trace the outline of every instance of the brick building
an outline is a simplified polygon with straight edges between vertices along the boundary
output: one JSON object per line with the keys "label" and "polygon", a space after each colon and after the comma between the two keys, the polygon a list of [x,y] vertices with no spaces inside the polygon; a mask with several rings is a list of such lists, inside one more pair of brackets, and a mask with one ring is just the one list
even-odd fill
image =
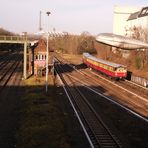
{"label": "brick building", "polygon": [[[31,49],[29,53],[29,72],[30,74],[39,75],[44,75],[46,68],[46,42],[42,39],[39,40],[39,41],[32,46],[31,45]],[[49,65],[51,65],[51,55],[49,52]]]}

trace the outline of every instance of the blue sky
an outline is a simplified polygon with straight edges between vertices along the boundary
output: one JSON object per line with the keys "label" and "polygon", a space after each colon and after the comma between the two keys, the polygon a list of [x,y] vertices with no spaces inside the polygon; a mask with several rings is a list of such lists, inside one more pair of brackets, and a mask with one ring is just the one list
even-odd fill
{"label": "blue sky", "polygon": [[[113,14],[113,10],[114,6],[122,6],[139,7],[148,6],[148,0],[0,0],[0,26],[10,31],[16,32],[18,33],[26,31],[32,33],[38,31],[39,25],[39,12],[42,11],[42,26],[44,30],[47,30],[47,24],[49,24],[49,30],[53,30],[54,27],[57,31],[65,31],[73,33],[81,33],[87,31],[92,34],[96,34],[106,32],[112,32]],[[51,15],[47,18],[46,11],[50,11]]]}

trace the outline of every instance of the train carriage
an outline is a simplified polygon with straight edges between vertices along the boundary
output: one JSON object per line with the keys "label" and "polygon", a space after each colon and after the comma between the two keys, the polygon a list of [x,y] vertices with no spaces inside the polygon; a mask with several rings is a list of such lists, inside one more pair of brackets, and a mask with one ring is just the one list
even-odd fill
{"label": "train carriage", "polygon": [[87,65],[87,66],[92,68],[105,74],[108,76],[109,76],[116,79],[122,79],[126,77],[127,75],[127,70],[126,66],[119,64],[118,64],[104,60],[97,58],[93,56],[88,53],[83,53],[83,63]]}

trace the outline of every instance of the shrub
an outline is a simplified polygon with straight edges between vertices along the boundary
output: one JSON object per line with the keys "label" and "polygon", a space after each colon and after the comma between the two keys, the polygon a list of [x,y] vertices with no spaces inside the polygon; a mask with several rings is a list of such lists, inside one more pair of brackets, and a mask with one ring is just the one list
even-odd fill
{"label": "shrub", "polygon": [[135,65],[137,69],[140,69],[142,65],[142,59],[140,57],[136,57],[135,60]]}

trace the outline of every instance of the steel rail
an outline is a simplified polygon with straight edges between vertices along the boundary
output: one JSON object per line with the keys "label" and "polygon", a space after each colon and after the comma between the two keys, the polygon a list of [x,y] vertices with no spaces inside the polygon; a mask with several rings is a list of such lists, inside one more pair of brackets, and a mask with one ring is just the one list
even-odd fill
{"label": "steel rail", "polygon": [[[56,55],[58,56],[54,56],[58,59],[59,56],[60,58],[61,59],[65,62],[69,64],[69,66],[76,70],[77,71],[79,71],[81,73],[85,73],[79,70],[74,66],[72,66],[72,63],[70,66],[70,61],[67,60],[62,57],[58,54]],[[130,83],[141,88],[142,88],[146,90],[148,90],[148,88],[145,87],[140,85],[128,80],[124,80],[128,83]],[[99,75],[97,75],[97,74],[92,72],[92,74],[96,75],[103,79],[105,79],[105,78]],[[108,79],[108,81],[109,81],[109,80]]]}
{"label": "steel rail", "polygon": [[[4,58],[6,59],[2,59],[4,60],[0,62],[0,72],[4,67],[6,70],[7,63],[8,65],[11,61],[11,59],[12,61],[14,57],[15,59],[16,53],[11,53],[13,54],[9,54]],[[19,51],[19,53],[20,53],[20,52]]]}
{"label": "steel rail", "polygon": [[[134,95],[144,101],[148,102],[148,99],[147,99],[136,94],[132,92],[121,86],[116,84],[109,80],[101,76],[94,73],[93,74],[106,81],[117,87],[121,88],[123,90],[133,95]],[[82,73],[90,77],[89,75],[83,72],[80,73]]]}
{"label": "steel rail", "polygon": [[138,117],[146,122],[148,122],[148,119],[142,116],[136,112],[125,106],[117,102],[110,98],[99,92],[94,89],[90,88],[88,85],[77,78],[73,76],[69,76],[72,77],[74,77],[72,78],[81,83],[81,85],[85,87],[91,91],[101,96],[110,101],[118,106],[119,106],[129,112]]}
{"label": "steel rail", "polygon": [[[121,85],[121,81],[119,84],[116,84],[109,80],[101,76],[96,74],[97,73],[91,73],[94,74],[96,76],[97,76],[102,79],[106,81],[119,88],[135,96],[141,100],[138,101],[142,100],[146,102],[147,104],[148,100],[147,98],[146,100],[146,98],[139,95],[138,94],[131,91],[127,90],[128,89],[124,87],[119,85],[120,83]],[[94,78],[87,73],[83,72],[84,71],[76,70],[78,69],[74,66],[70,65],[67,65],[72,68],[83,75],[84,75],[92,79],[96,82],[96,81],[98,79]],[[145,95],[147,96],[146,93]]]}
{"label": "steel rail", "polygon": [[[82,83],[80,84],[84,86],[93,92],[100,95],[108,100],[112,102],[118,106],[124,109],[130,113],[138,117],[146,122],[148,122],[148,119],[137,112],[136,112],[124,105],[108,97],[103,94],[98,92],[98,91],[91,88],[86,84],[88,83],[85,83],[76,77],[75,79],[80,82]],[[76,69],[74,66],[68,65],[69,66],[81,74],[86,76],[91,77],[89,75],[81,71]],[[105,79],[105,78],[102,79],[104,79],[107,81],[109,81],[109,83],[113,83],[111,82],[110,81]],[[144,98],[141,98],[145,101],[148,101]],[[59,62],[64,63],[62,62],[61,61],[57,59]],[[117,86],[119,85],[115,84],[113,85],[117,85]],[[95,78],[94,80],[96,80]]]}
{"label": "steel rail", "polygon": [[[105,125],[101,119],[97,114],[93,108],[83,95],[78,88],[75,87],[71,88],[73,89],[69,88],[72,95],[78,107],[81,111],[81,113],[85,119],[91,130],[94,134],[95,137],[97,141],[100,145],[100,147],[122,147],[121,144],[114,135],[112,135],[108,128]],[[67,74],[63,74],[66,75],[67,77]]]}
{"label": "steel rail", "polygon": [[6,59],[4,58],[9,57],[10,52],[7,51],[7,52],[0,55],[1,59],[0,57],[0,62],[4,60],[2,59]]}
{"label": "steel rail", "polygon": [[15,68],[16,62],[12,63],[11,64],[9,67],[10,68],[7,68],[3,75],[0,77],[0,82],[6,77],[4,76],[8,76],[6,75],[11,71],[14,66]]}
{"label": "steel rail", "polygon": [[[14,73],[14,72],[17,68],[21,61],[22,60],[18,61],[16,63],[16,61],[12,64],[11,69],[10,67],[7,71],[7,73],[6,73],[1,77],[0,82],[1,80],[2,81],[3,79],[3,83],[1,82],[1,84],[0,93],[2,91],[7,84]],[[17,57],[17,59],[20,59],[20,57]],[[5,77],[6,75],[7,76],[6,79]],[[8,73],[9,71],[9,75]],[[5,81],[4,79],[5,78]]]}
{"label": "steel rail", "polygon": [[[12,53],[11,55],[7,54],[9,55],[5,56],[5,58],[2,58],[0,62],[0,71],[9,61],[10,60],[13,58],[14,54]],[[2,60],[3,60],[3,61],[2,62]]]}
{"label": "steel rail", "polygon": [[61,83],[66,94],[73,109],[76,115],[76,117],[77,117],[80,124],[84,132],[91,147],[92,148],[94,148],[94,146],[87,131],[78,113],[76,107],[75,109],[75,105],[74,105],[70,96],[68,90],[65,85],[63,81],[62,80],[62,79],[59,75],[57,71],[55,70],[57,74],[59,81],[60,79],[60,83]]}

